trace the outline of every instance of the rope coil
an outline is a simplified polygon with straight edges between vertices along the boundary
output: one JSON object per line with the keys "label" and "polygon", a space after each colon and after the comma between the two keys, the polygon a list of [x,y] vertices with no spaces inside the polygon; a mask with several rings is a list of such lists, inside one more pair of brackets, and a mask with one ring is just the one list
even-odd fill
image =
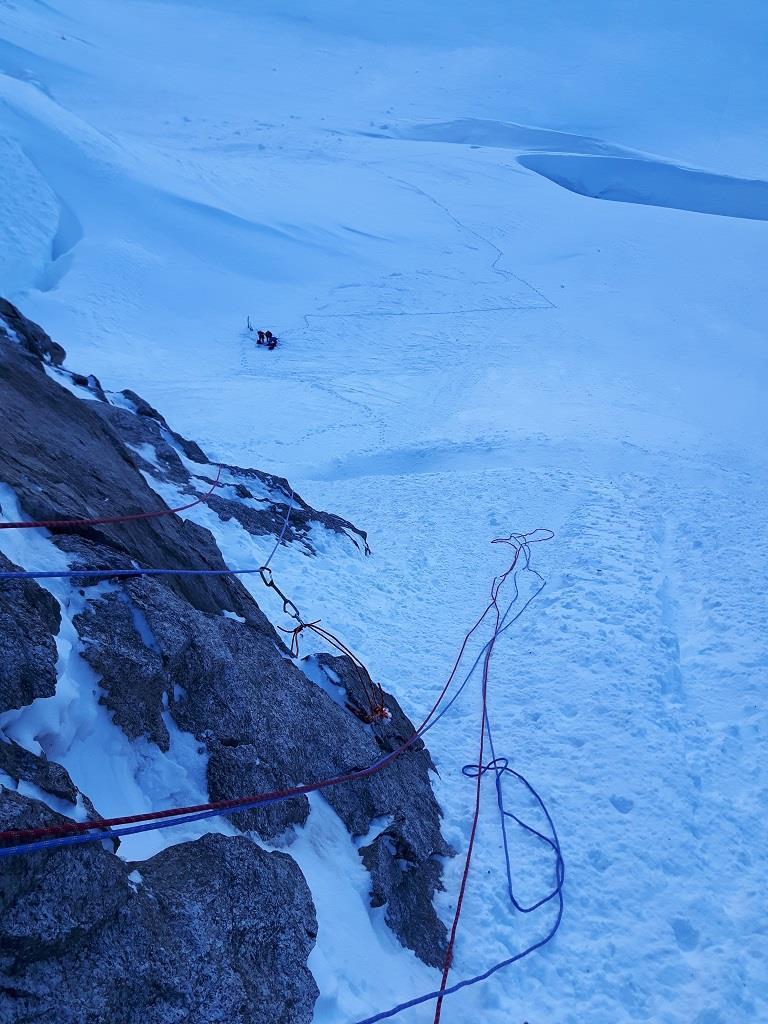
{"label": "rope coil", "polygon": [[[526,778],[509,766],[508,758],[496,757],[489,718],[488,697],[491,659],[498,637],[520,617],[546,583],[531,565],[530,545],[551,539],[555,535],[550,530],[536,530],[527,534],[510,534],[491,543],[511,545],[515,553],[510,567],[492,581],[489,604],[464,638],[447,680],[424,720],[402,744],[367,767],[300,786],[228,800],[85,822],[71,821],[43,828],[0,830],[0,843],[12,843],[0,848],[0,858],[92,842],[178,825],[264,806],[370,776],[384,769],[436,724],[458,699],[482,659],[482,709],[477,762],[463,766],[462,773],[475,781],[475,805],[459,893],[444,960],[440,988],[363,1019],[356,1024],[376,1024],[414,1006],[436,1000],[434,1024],[440,1023],[444,997],[479,983],[549,943],[558,931],[563,915],[564,862],[554,823],[542,799]],[[482,781],[489,774],[494,775],[505,859],[508,895],[513,909],[526,915],[557,899],[557,915],[545,937],[476,975],[448,986],[448,977],[454,962],[456,939],[473,856],[481,805]],[[164,575],[232,575],[259,574],[265,586],[275,591],[281,600],[284,614],[297,624],[290,628],[277,627],[291,635],[291,654],[298,657],[301,632],[309,629],[351,659],[369,704],[367,718],[350,707],[364,721],[374,722],[388,716],[381,685],[366,682],[367,673],[362,663],[337,637],[320,626],[320,620],[305,622],[297,606],[278,587],[269,566],[284,537],[292,507],[293,491],[280,534],[265,564],[256,569],[220,570],[128,569],[0,573],[0,579]],[[530,906],[523,906],[514,893],[507,832],[507,819],[546,844],[555,855],[555,885],[549,893]],[[523,785],[546,817],[551,837],[505,809],[502,781],[511,776]],[[470,640],[491,612],[494,617],[493,634],[480,651],[463,682],[444,708],[437,713],[448,693]],[[204,501],[218,484],[221,466],[209,492],[190,504],[157,512],[92,520],[62,520],[45,523],[3,523],[0,528],[59,527],[127,521],[180,512]],[[533,573],[541,584],[509,622],[505,622],[519,595],[516,573],[522,555],[522,570]],[[515,592],[503,616],[499,603],[500,592],[511,577]],[[491,760],[484,759],[486,738],[491,751]]]}

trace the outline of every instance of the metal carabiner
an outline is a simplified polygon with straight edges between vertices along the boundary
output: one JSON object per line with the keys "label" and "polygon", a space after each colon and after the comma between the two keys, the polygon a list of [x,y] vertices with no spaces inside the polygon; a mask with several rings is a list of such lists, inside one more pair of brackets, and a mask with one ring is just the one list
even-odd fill
{"label": "metal carabiner", "polygon": [[271,569],[267,566],[263,566],[259,568],[259,573],[263,582],[267,587],[275,590],[283,603],[283,612],[291,618],[301,624],[302,618],[298,608],[281,590],[275,583]]}

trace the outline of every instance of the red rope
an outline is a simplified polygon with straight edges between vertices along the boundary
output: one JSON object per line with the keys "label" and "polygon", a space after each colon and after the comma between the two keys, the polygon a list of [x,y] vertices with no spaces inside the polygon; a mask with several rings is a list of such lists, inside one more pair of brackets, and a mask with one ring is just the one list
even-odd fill
{"label": "red rope", "polygon": [[[311,630],[341,653],[349,658],[356,672],[362,689],[368,704],[367,714],[362,708],[360,710],[367,716],[361,720],[370,721],[387,717],[383,687],[372,680],[373,693],[366,680],[366,668],[353,652],[336,636],[319,625],[320,619],[313,622],[301,622],[293,629],[278,627],[280,631],[288,634],[292,637],[290,650],[292,657],[298,657],[300,650],[300,635],[306,629]],[[346,705],[357,714],[353,705]]]}
{"label": "red rope", "polygon": [[[436,1004],[433,1024],[440,1024],[443,998],[453,960],[454,947],[465,896],[480,815],[483,772],[477,771],[474,810],[469,839],[457,902],[444,960],[439,994]],[[499,594],[505,582],[516,566],[522,550],[518,543],[511,539],[507,541],[494,541],[494,543],[508,542],[517,548],[512,564],[505,573],[494,579],[491,588],[491,600],[486,610],[494,609],[496,620],[493,635],[484,657],[482,677],[482,712],[481,716],[478,765],[484,765],[485,734],[488,710],[488,689],[489,667],[500,625],[501,613],[498,603]]]}
{"label": "red rope", "polygon": [[74,519],[39,521],[0,522],[0,529],[47,528],[54,529],[70,527],[113,524],[131,521],[150,519],[180,512],[190,509],[203,502],[210,496],[219,483],[222,468],[219,464],[216,478],[207,492],[193,501],[178,507],[161,509],[153,511],[99,518]]}
{"label": "red rope", "polygon": [[[241,805],[308,794],[339,784],[355,781],[376,774],[398,757],[416,741],[443,701],[454,678],[469,641],[495,603],[491,600],[479,618],[465,636],[448,678],[435,702],[425,718],[406,741],[379,761],[367,768],[300,786],[237,798],[132,815],[101,819],[94,821],[68,822],[42,828],[0,831],[0,841],[25,842],[52,836],[83,833],[89,831],[176,817],[211,810],[233,809]],[[516,553],[515,562],[504,575],[503,580],[512,572],[517,561]]]}

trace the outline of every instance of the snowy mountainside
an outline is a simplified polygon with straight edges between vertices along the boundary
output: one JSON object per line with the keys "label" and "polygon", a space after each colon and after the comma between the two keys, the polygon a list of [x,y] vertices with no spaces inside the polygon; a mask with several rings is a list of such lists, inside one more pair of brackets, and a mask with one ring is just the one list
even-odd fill
{"label": "snowy mountainside", "polygon": [[[0,325],[3,447],[0,451],[3,523],[27,519],[52,523],[49,530],[1,530],[2,571],[70,571],[71,578],[3,580],[0,598],[2,657],[0,732],[3,829],[18,829],[141,813],[272,792],[364,768],[412,737],[413,727],[392,695],[384,695],[386,719],[366,725],[366,695],[373,682],[345,656],[293,658],[254,599],[268,593],[256,568],[274,542],[316,558],[318,546],[366,556],[365,536],[349,522],[310,507],[281,480],[257,471],[212,466],[199,448],[172,431],[161,415],[132,393],[106,394],[97,380],[65,370],[62,349],[4,300]],[[60,1020],[63,995],[74,1001],[81,1021],[166,1019],[173,1005],[184,1007],[188,1020],[213,1020],[212,992],[229,1020],[310,1020],[318,989],[306,962],[319,931],[310,890],[290,851],[295,831],[321,815],[305,796],[167,830],[126,835],[115,852],[100,845],[22,854],[3,860],[4,946],[8,951],[0,997],[4,1020],[21,1020],[43,1011]],[[421,739],[401,752],[384,773],[324,791],[324,800],[351,834],[349,854],[370,872],[369,898],[401,942],[434,967],[441,963],[446,931],[431,905],[450,848],[440,834],[441,813],[428,781],[433,765]],[[142,568],[226,570],[212,532],[175,514],[111,522],[113,516],[157,509],[163,493],[183,507],[196,502],[240,540],[239,549],[253,575],[132,576]],[[228,895],[199,943],[193,921],[221,888]],[[127,576],[80,577],[79,570],[129,569]],[[111,995],[118,981],[131,987],[131,1000],[117,1004]],[[112,965],[93,970],[105,944],[115,950]],[[220,942],[232,949],[212,971],[210,956]],[[244,887],[265,894],[238,910]],[[200,984],[213,987],[199,1006],[191,991]],[[82,874],[79,884],[61,888],[67,871]],[[39,928],[47,916],[51,939],[39,945]],[[246,952],[235,938],[243,927],[250,929]],[[258,841],[286,850],[268,854]]]}
{"label": "snowy mountainside", "polygon": [[[495,649],[490,704],[499,750],[547,796],[567,860],[564,922],[547,948],[445,1001],[441,1020],[509,1024],[752,1024],[766,1019],[764,910],[766,751],[768,445],[765,274],[768,240],[765,217],[768,6],[761,0],[515,3],[408,0],[124,0],[0,0],[0,290],[51,333],[112,397],[127,383],[220,465],[255,466],[297,488],[314,508],[330,508],[369,531],[372,557],[323,527],[284,548],[279,580],[306,617],[330,625],[416,718],[429,710],[503,560],[494,538],[546,526],[557,536],[535,552],[547,589]],[[338,815],[317,795],[289,850],[310,886],[319,929],[307,962],[318,987],[315,1024],[349,1024],[435,988],[436,973],[403,948],[369,900],[371,878]],[[510,909],[492,780],[488,779],[451,976],[467,979],[548,934],[551,907],[524,916]],[[470,688],[428,737],[445,840],[459,855],[442,863],[445,888],[434,900],[444,925],[453,918],[472,816],[472,787],[461,768],[477,761],[478,688]],[[272,540],[200,503],[184,521],[210,531],[228,565],[261,562]],[[197,754],[162,711],[178,771],[142,776],[153,803],[206,783]],[[511,844],[516,877],[531,902],[548,890],[552,864],[519,834]],[[158,448],[134,437],[131,455],[154,491],[174,506],[184,499]],[[281,336],[274,353],[255,347],[245,317]],[[276,626],[292,626],[273,593],[258,602]],[[28,612],[48,636],[53,613],[33,596]],[[76,629],[68,618],[59,629],[59,657],[65,658]],[[405,1024],[432,1024],[433,1006],[402,1013]],[[67,800],[82,780],[49,780]],[[316,682],[338,697],[337,684],[312,666]],[[513,793],[513,809],[532,812],[524,793]],[[77,393],[99,405],[85,378]]]}

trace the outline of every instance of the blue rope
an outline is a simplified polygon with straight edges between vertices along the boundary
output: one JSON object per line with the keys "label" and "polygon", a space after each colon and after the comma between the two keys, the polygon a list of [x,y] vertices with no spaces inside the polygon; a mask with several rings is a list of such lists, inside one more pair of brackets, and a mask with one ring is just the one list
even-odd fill
{"label": "blue rope", "polygon": [[274,556],[283,540],[288,524],[293,505],[294,491],[292,490],[289,498],[287,512],[285,516],[281,531],[273,548],[269,556],[264,564],[263,568],[268,568]]}
{"label": "blue rope", "polygon": [[[154,821],[142,823],[136,825],[102,829],[98,831],[35,841],[25,844],[0,848],[0,859],[15,855],[54,849],[58,847],[80,845],[91,842],[107,841],[120,837],[194,822],[212,817],[225,816],[260,807],[265,807],[292,798],[292,794],[264,800],[257,800],[231,808],[213,809],[199,812],[162,821]],[[93,827],[98,830],[98,822],[94,822]]]}
{"label": "blue rope", "polygon": [[[106,840],[147,831],[158,830],[218,816],[229,816],[239,812],[269,805],[293,798],[289,795],[272,798],[268,800],[256,800],[233,808],[215,809],[198,812],[185,816],[178,816],[165,820],[152,821],[133,826],[125,826],[99,830],[98,823],[94,822],[94,832],[35,841],[30,843],[0,848],[0,859],[13,855]],[[518,620],[529,605],[545,586],[544,582],[508,623],[504,624],[519,596],[516,573],[514,577],[515,593],[508,605],[495,633],[481,649],[456,692],[443,710],[417,734],[420,738],[439,721],[453,705],[469,683],[481,659],[494,640]],[[372,764],[372,768],[384,761],[388,755],[384,756]]]}
{"label": "blue rope", "polygon": [[[521,960],[547,945],[559,930],[564,910],[563,888],[565,877],[565,867],[558,835],[550,813],[540,795],[524,776],[510,768],[508,759],[496,756],[489,718],[486,714],[486,727],[492,759],[485,765],[464,765],[462,772],[467,778],[494,772],[509,898],[514,909],[525,914],[531,913],[553,900],[557,899],[557,911],[554,921],[544,937],[515,954],[493,965],[482,973],[458,982],[444,989],[430,992],[358,1021],[354,1024],[375,1024],[416,1006],[429,1002],[483,982],[499,971]],[[529,907],[523,906],[514,893],[506,821],[508,817],[527,832],[537,837],[552,849],[555,855],[555,885],[552,891]],[[529,825],[505,807],[502,782],[505,776],[511,776],[520,782],[533,797],[546,818],[551,834],[551,838]],[[504,623],[519,595],[516,572],[513,578],[515,593],[490,640],[482,648],[460,688],[440,715],[425,728],[424,733],[433,726],[452,705],[466,685],[481,659],[492,643],[516,621],[544,588],[546,582],[537,571],[530,568],[530,552],[526,549],[525,571],[530,571],[540,579],[541,585],[509,621]]]}
{"label": "blue rope", "polygon": [[[492,757],[491,761],[480,769],[480,774],[494,771],[505,861],[508,892],[511,903],[518,912],[525,914],[531,913],[557,897],[562,903],[562,892],[565,875],[565,866],[555,825],[548,810],[541,797],[524,776],[509,767],[508,758],[496,756],[489,719],[486,716],[486,730]],[[523,829],[548,845],[555,855],[555,887],[550,893],[528,907],[522,905],[515,896],[512,878],[506,822],[507,818],[511,819]],[[505,808],[502,781],[506,774],[520,781],[537,803],[546,818],[552,837],[543,834],[526,823]],[[477,777],[477,766],[467,765],[461,771],[468,777]]]}
{"label": "blue rope", "polygon": [[[210,809],[185,816],[178,816],[163,820],[157,820],[136,825],[99,829],[98,822],[94,822],[95,831],[71,836],[57,837],[9,847],[0,848],[0,859],[13,855],[53,849],[64,846],[79,845],[90,842],[97,842],[142,832],[162,829],[219,816],[230,816],[238,812],[271,805],[293,797],[289,794],[266,800],[257,800],[231,808]],[[452,700],[451,705],[467,685],[478,664],[483,653],[491,641],[488,641],[469,670],[457,693]],[[388,754],[375,761],[371,767],[375,767],[389,758]],[[420,738],[437,719],[416,733]]]}
{"label": "blue rope", "polygon": [[214,570],[139,568],[126,569],[81,570],[59,571],[16,571],[0,573],[0,580],[71,578],[119,577],[154,576],[170,575],[175,576],[221,576],[255,574],[260,572],[260,568],[254,568],[234,570],[230,569]]}
{"label": "blue rope", "polygon": [[399,1004],[388,1010],[380,1012],[372,1016],[359,1020],[354,1024],[376,1024],[380,1021],[390,1018],[406,1010],[430,1001],[453,994],[463,989],[485,981],[499,971],[521,960],[549,943],[558,931],[562,919],[563,903],[561,898],[557,916],[554,923],[545,937],[516,954],[495,964],[482,973],[456,983],[443,990],[433,991]]}
{"label": "blue rope", "polygon": [[[105,840],[189,823],[215,816],[227,816],[257,807],[265,807],[291,797],[286,796],[265,800],[258,800],[229,809],[216,809],[185,816],[179,816],[163,821],[154,821],[128,827],[114,828],[72,836],[65,836],[8,847],[0,848],[0,859],[14,855]],[[292,509],[294,494],[292,489],[280,534],[264,566],[258,569],[238,570],[111,570],[108,575],[237,575],[260,572],[262,568],[268,568],[285,535]],[[85,570],[80,572],[60,573],[0,573],[0,579],[15,578],[42,578],[104,575],[100,570]]]}
{"label": "blue rope", "polygon": [[[530,561],[531,557],[530,546],[526,541],[524,535],[512,535],[520,542],[525,558],[522,568],[515,570],[512,579],[514,587],[514,593],[505,610],[493,635],[480,650],[467,675],[449,702],[441,711],[422,731],[421,736],[431,729],[449,710],[459,697],[469,681],[477,666],[491,645],[495,643],[496,639],[515,623],[543,590],[546,585],[546,581],[537,570],[531,568]],[[537,577],[540,582],[538,589],[534,592],[508,623],[506,621],[513,607],[519,599],[519,593],[518,577],[521,572],[527,572]]]}
{"label": "blue rope", "polygon": [[[527,915],[556,899],[558,905],[556,917],[545,937],[480,973],[443,989],[424,994],[356,1022],[356,1024],[375,1024],[416,1006],[432,1001],[485,981],[499,971],[519,961],[548,944],[559,930],[564,910],[563,890],[565,875],[564,861],[554,822],[542,798],[524,776],[510,768],[508,758],[496,757],[489,720],[486,716],[486,727],[492,758],[486,765],[464,765],[462,772],[467,778],[494,772],[502,836],[509,898],[514,909]],[[551,892],[529,907],[523,906],[514,894],[506,822],[507,818],[548,845],[555,854],[555,886]],[[86,834],[59,837],[0,849],[0,859],[18,854],[95,842],[191,823],[213,817],[222,817],[291,799],[291,795],[282,795],[266,800],[257,800],[231,808],[217,808],[180,817],[99,831],[96,823],[93,831]],[[104,576],[174,575],[187,576],[214,576],[255,574],[261,569],[187,570],[135,569],[87,570],[60,572],[2,572],[0,579],[45,578],[78,578]],[[539,577],[541,584],[511,619],[506,621],[519,598],[518,571],[513,576],[515,591],[493,635],[481,649],[457,691],[443,710],[417,734],[421,737],[448,712],[470,681],[480,661],[494,641],[517,621],[546,585],[539,573],[530,568],[530,548],[523,543],[526,558],[524,569]],[[552,834],[551,838],[526,823],[505,808],[502,781],[508,775],[521,782],[533,797],[544,814]],[[294,496],[292,492],[282,530],[263,568],[268,568],[286,533]],[[383,756],[374,766],[387,758]]]}
{"label": "blue rope", "polygon": [[[558,909],[554,923],[545,937],[516,954],[497,963],[482,973],[454,984],[445,989],[431,992],[397,1005],[388,1010],[356,1022],[356,1024],[372,1024],[392,1017],[405,1010],[456,992],[484,981],[499,971],[521,960],[546,945],[553,939],[561,924],[564,906],[562,891],[564,880],[564,863],[557,834],[551,817],[541,797],[524,777],[507,766],[506,759],[493,756],[493,760],[481,768],[481,773],[495,771],[502,826],[510,898],[515,908],[527,914],[557,897]],[[503,822],[503,815],[511,817],[522,827],[550,845],[556,854],[556,888],[547,896],[529,908],[522,907],[513,893],[506,833]],[[290,798],[281,796],[265,801],[257,801],[234,808],[205,811],[164,822],[153,822],[99,832],[39,841],[22,846],[0,849],[0,859],[20,853],[49,850],[58,847],[79,845],[90,842],[103,841],[171,826],[186,824],[216,816],[226,816],[256,807],[265,807]],[[552,830],[552,840],[504,809],[500,780],[506,772],[523,782],[543,811]],[[462,770],[465,775],[479,766],[469,765]]]}
{"label": "blue rope", "polygon": [[209,569],[182,569],[140,568],[122,569],[51,571],[12,571],[0,572],[0,580],[37,579],[61,578],[66,579],[78,578],[157,576],[236,576],[260,573],[262,568],[268,568],[285,535],[293,506],[294,492],[291,491],[287,509],[279,536],[264,565],[258,568],[213,570]]}
{"label": "blue rope", "polygon": [[491,645],[495,640],[518,620],[533,601],[542,591],[547,584],[543,580],[541,585],[510,620],[504,625],[506,619],[519,597],[519,591],[517,583],[517,572],[512,579],[515,585],[515,595],[509,603],[499,623],[499,627],[492,636],[480,650],[467,675],[449,702],[440,712],[423,730],[422,735],[431,729],[448,711],[458,698],[470,680],[477,666]]}
{"label": "blue rope", "polygon": [[[491,749],[492,760],[485,765],[465,765],[461,772],[466,776],[475,778],[493,771],[495,778],[506,867],[508,891],[512,907],[523,913],[530,913],[553,900],[557,899],[557,911],[554,921],[544,937],[515,954],[493,965],[482,973],[460,981],[444,989],[430,992],[358,1021],[354,1024],[373,1024],[392,1017],[406,1010],[451,994],[483,982],[499,971],[521,960],[547,945],[553,939],[560,927],[564,910],[563,890],[565,875],[564,861],[555,826],[548,810],[540,795],[524,776],[510,768],[506,758],[496,758],[489,721],[486,716],[486,729]],[[555,886],[551,892],[528,908],[524,907],[514,894],[505,818],[510,818],[526,831],[537,837],[550,847],[555,854]],[[505,808],[502,787],[502,781],[505,775],[510,775],[522,783],[535,800],[545,816],[551,831],[551,838],[526,823]]]}

